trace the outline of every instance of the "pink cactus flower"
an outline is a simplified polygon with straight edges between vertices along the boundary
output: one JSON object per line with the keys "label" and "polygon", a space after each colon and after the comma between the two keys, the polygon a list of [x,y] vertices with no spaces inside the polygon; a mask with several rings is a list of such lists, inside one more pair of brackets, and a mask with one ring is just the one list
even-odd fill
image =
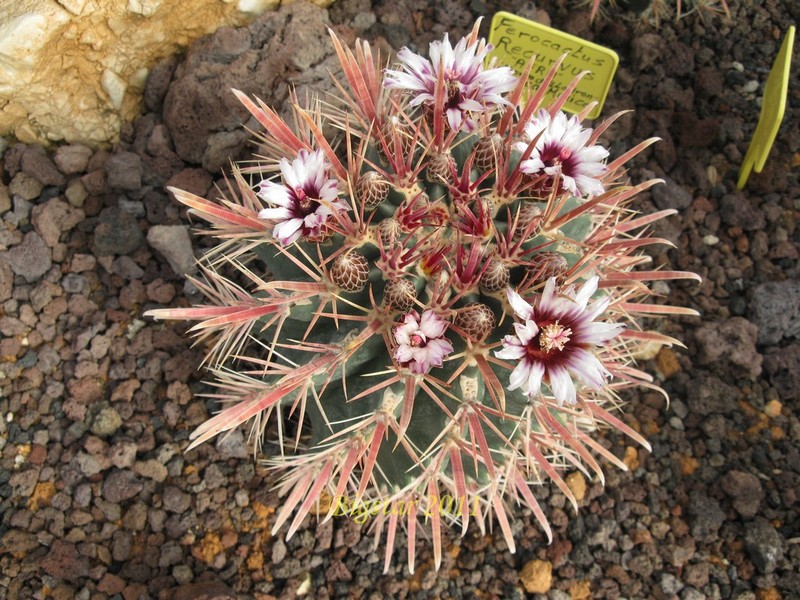
{"label": "pink cactus flower", "polygon": [[338,181],[328,178],[329,166],[325,161],[322,151],[308,152],[302,149],[295,160],[291,163],[285,158],[280,159],[280,167],[283,183],[281,184],[265,180],[259,183],[258,196],[274,206],[260,211],[259,218],[276,222],[272,234],[280,244],[286,246],[301,238],[317,237],[322,234],[326,225],[333,216],[333,211],[347,211],[348,205],[338,197]]}
{"label": "pink cactus flower", "polygon": [[486,111],[509,102],[501,96],[515,88],[517,78],[509,67],[483,68],[484,59],[493,47],[480,40],[468,45],[468,38],[462,38],[453,48],[446,33],[443,40],[432,42],[429,47],[430,60],[414,53],[404,46],[397,55],[402,63],[403,71],[386,70],[384,84],[387,88],[406,90],[414,93],[411,106],[423,104],[433,107],[436,83],[440,72],[443,72],[444,83],[447,96],[444,104],[445,116],[448,124],[453,131],[473,131],[477,125],[470,114]]}
{"label": "pink cactus flower", "polygon": [[519,388],[530,396],[540,394],[542,383],[546,383],[560,405],[576,403],[576,388],[573,377],[592,389],[600,389],[611,375],[592,352],[592,348],[602,344],[617,336],[624,328],[622,324],[593,322],[608,306],[610,298],[606,297],[588,306],[588,301],[597,289],[598,277],[593,277],[586,281],[580,291],[564,290],[557,294],[555,278],[549,279],[536,305],[531,305],[512,289],[507,292],[509,303],[521,322],[514,323],[515,334],[505,336],[502,350],[495,352],[498,358],[520,361],[510,376],[509,391]]}
{"label": "pink cactus flower", "polygon": [[430,310],[425,310],[420,318],[418,311],[412,310],[405,314],[402,323],[394,327],[393,333],[397,346],[394,357],[401,365],[410,369],[413,373],[422,374],[429,372],[432,367],[438,367],[442,366],[443,359],[453,351],[453,345],[443,336],[448,327],[448,322]]}
{"label": "pink cactus flower", "polygon": [[556,179],[562,188],[577,196],[590,196],[602,194],[605,188],[599,178],[606,172],[607,168],[602,161],[608,157],[609,151],[600,145],[586,146],[593,130],[588,128],[582,128],[576,115],[569,118],[560,110],[553,119],[546,109],[542,109],[525,124],[524,140],[515,144],[515,149],[523,153],[532,139],[541,133],[529,158],[520,163],[519,168],[521,172],[533,175],[545,174]]}

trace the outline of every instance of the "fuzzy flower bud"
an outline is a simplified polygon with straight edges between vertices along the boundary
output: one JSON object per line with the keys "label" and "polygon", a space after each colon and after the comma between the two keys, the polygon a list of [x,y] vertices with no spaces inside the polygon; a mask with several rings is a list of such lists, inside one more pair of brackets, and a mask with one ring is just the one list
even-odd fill
{"label": "fuzzy flower bud", "polygon": [[475,145],[473,149],[473,153],[474,157],[473,164],[477,169],[483,173],[487,173],[495,171],[497,164],[497,157],[503,150],[503,138],[496,133],[494,133],[486,137],[481,138]]}
{"label": "fuzzy flower bud", "polygon": [[454,319],[454,325],[460,329],[475,342],[483,342],[495,328],[496,320],[494,313],[486,304],[480,303],[473,303],[459,310]]}
{"label": "fuzzy flower bud", "polygon": [[366,208],[374,208],[383,202],[387,198],[390,191],[390,184],[378,173],[374,171],[367,171],[358,178],[356,185],[356,195],[359,200],[363,202]]}
{"label": "fuzzy flower bud", "polygon": [[338,287],[347,292],[354,292],[361,291],[365,286],[369,277],[369,264],[366,258],[360,252],[352,251],[338,256],[334,261],[330,271],[331,278]]}
{"label": "fuzzy flower bud", "polygon": [[417,292],[413,282],[408,279],[392,279],[385,285],[383,300],[385,305],[399,311],[408,311],[413,307]]}
{"label": "fuzzy flower bud", "polygon": [[567,260],[563,255],[557,252],[543,251],[533,255],[527,270],[535,282],[545,281],[551,278],[557,278],[567,271],[569,267]]}
{"label": "fuzzy flower bud", "polygon": [[453,182],[453,174],[456,170],[456,160],[449,154],[434,154],[430,159],[427,166],[427,179],[432,182],[436,183],[440,183],[446,186]]}
{"label": "fuzzy flower bud", "polygon": [[510,273],[508,267],[499,260],[495,259],[491,259],[489,264],[480,279],[480,287],[482,291],[489,293],[497,292],[508,287],[510,280]]}

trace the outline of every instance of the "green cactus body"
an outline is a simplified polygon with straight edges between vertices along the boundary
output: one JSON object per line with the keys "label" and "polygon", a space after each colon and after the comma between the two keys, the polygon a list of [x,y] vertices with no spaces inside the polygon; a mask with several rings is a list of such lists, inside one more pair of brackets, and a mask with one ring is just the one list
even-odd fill
{"label": "green cactus body", "polygon": [[[154,317],[199,320],[196,330],[209,345],[209,364],[222,398],[231,403],[194,433],[192,447],[253,418],[256,443],[269,418],[275,419],[283,451],[268,462],[284,473],[280,485],[287,499],[276,520],[275,530],[290,520],[289,536],[323,495],[333,498],[327,519],[346,506],[354,517],[366,502],[380,501],[391,508],[371,516],[387,535],[387,569],[400,522],[405,522],[412,571],[417,520],[430,525],[437,568],[441,557],[441,523],[475,523],[482,529],[495,518],[513,551],[509,514],[515,503],[529,508],[550,537],[549,525],[530,488],[550,479],[576,504],[560,473],[569,465],[603,478],[595,455],[625,465],[590,436],[600,426],[613,426],[647,447],[645,440],[613,414],[621,389],[651,384],[648,376],[632,367],[632,357],[643,343],[673,343],[672,338],[637,327],[638,314],[690,314],[691,310],[645,304],[647,280],[696,278],[685,272],[633,270],[647,261],[635,253],[644,245],[663,241],[646,237],[645,227],[666,213],[640,218],[628,207],[635,195],[657,181],[631,186],[624,181],[623,163],[651,142],[646,142],[611,163],[589,159],[601,155],[595,135],[559,113],[564,98],[541,113],[539,93],[522,103],[523,84],[501,69],[481,67],[486,45],[477,39],[477,28],[457,46],[455,67],[433,78],[430,96],[418,101],[403,88],[411,75],[398,71],[381,72],[365,43],[353,53],[332,37],[350,87],[339,105],[292,106],[299,126],[292,130],[273,110],[236,93],[267,131],[260,135],[264,154],[255,166],[236,168],[228,194],[216,204],[177,189],[174,196],[212,224],[221,244],[201,261],[204,280],[196,282],[212,302],[208,306],[150,311]],[[495,89],[497,96],[468,94],[467,66],[484,78],[479,89]],[[567,123],[579,140],[560,147],[554,129]],[[295,419],[299,436],[285,440],[286,418]],[[325,125],[343,132],[335,141],[321,135]],[[534,114],[551,128],[535,133]],[[400,59],[415,61],[404,48]]]}

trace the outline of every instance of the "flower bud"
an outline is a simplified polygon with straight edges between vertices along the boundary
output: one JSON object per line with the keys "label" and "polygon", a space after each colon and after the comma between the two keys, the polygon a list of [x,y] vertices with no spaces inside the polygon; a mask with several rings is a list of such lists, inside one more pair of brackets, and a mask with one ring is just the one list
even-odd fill
{"label": "flower bud", "polygon": [[[381,129],[381,135],[391,155],[397,160],[404,162],[406,157],[413,151],[414,141],[413,128],[396,116],[389,116]],[[395,136],[397,136],[402,156],[396,156]],[[381,143],[376,143],[377,147],[380,154],[385,158],[385,151]]]}
{"label": "flower bud", "polygon": [[395,279],[387,282],[384,291],[383,301],[385,306],[404,312],[410,310],[414,305],[416,297],[416,289],[412,281],[408,279]]}
{"label": "flower bud", "polygon": [[547,251],[542,251],[533,255],[528,266],[528,272],[535,282],[539,282],[546,281],[553,277],[557,278],[567,271],[569,266],[564,256],[557,252]]}
{"label": "flower bud", "polygon": [[489,136],[481,138],[475,145],[473,149],[473,156],[474,154],[473,164],[480,172],[484,173],[496,171],[497,165],[497,157],[503,150],[503,138],[499,134],[495,133]]}
{"label": "flower bud", "polygon": [[529,238],[537,235],[541,229],[542,223],[542,209],[534,203],[530,202],[523,202],[520,206],[516,219],[516,223],[514,231],[514,238],[518,239],[524,234]]}
{"label": "flower bud", "polygon": [[330,277],[335,284],[344,291],[351,292],[357,292],[362,290],[365,286],[368,280],[370,271],[368,261],[364,256],[357,252],[353,251],[340,255],[334,260],[330,272]]}
{"label": "flower bud", "polygon": [[471,339],[476,342],[481,342],[485,340],[494,329],[496,321],[494,313],[486,304],[480,303],[473,303],[457,311],[454,321],[454,325],[460,329]]}
{"label": "flower bud", "polygon": [[485,292],[492,293],[502,290],[508,287],[510,280],[510,273],[508,267],[498,259],[491,259],[487,268],[484,272],[480,279],[480,289]]}
{"label": "flower bud", "polygon": [[400,224],[397,219],[391,217],[381,220],[378,226],[378,232],[383,243],[390,245],[395,243],[399,239],[402,234],[402,229]]}
{"label": "flower bud", "polygon": [[445,185],[450,185],[453,181],[453,174],[456,169],[456,161],[450,154],[435,154],[431,156],[427,166],[427,177],[428,181]]}
{"label": "flower bud", "polygon": [[363,202],[366,208],[374,208],[383,202],[388,196],[390,189],[390,185],[377,171],[367,171],[358,178],[356,185],[356,196],[358,200]]}

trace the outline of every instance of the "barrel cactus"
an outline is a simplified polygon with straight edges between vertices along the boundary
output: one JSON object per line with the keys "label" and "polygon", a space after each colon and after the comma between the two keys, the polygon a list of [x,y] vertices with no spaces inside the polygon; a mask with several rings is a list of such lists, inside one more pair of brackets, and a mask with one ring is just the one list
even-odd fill
{"label": "barrel cactus", "polygon": [[540,89],[527,89],[527,77],[485,61],[491,47],[479,38],[477,26],[453,47],[448,38],[431,44],[429,59],[401,49],[397,66],[385,70],[366,42],[349,49],[331,34],[345,76],[338,99],[291,104],[291,123],[261,101],[233,91],[262,126],[256,160],[233,166],[224,195],[214,202],[174,188],[174,197],[207,222],[219,243],[202,257],[196,285],[209,300],[208,305],[149,311],[155,318],[196,320],[192,330],[207,347],[206,365],[223,409],[193,432],[189,449],[250,420],[256,449],[270,420],[280,449],[266,460],[282,473],[279,485],[285,500],[275,520],[275,532],[287,523],[290,537],[312,510],[326,518],[340,514],[371,521],[377,536],[386,535],[385,565],[389,566],[399,526],[406,530],[409,568],[413,573],[418,527],[429,527],[437,569],[441,561],[441,527],[457,523],[463,533],[473,521],[481,530],[498,523],[511,551],[515,548],[510,521],[525,505],[551,539],[551,530],[531,488],[551,480],[578,507],[561,473],[573,467],[604,480],[597,456],[624,468],[625,464],[592,436],[601,427],[615,428],[647,448],[647,441],[619,418],[620,391],[637,386],[655,387],[649,376],[632,365],[642,344],[679,342],[637,324],[637,315],[691,314],[691,310],[647,303],[649,281],[696,277],[688,273],[640,268],[649,261],[638,249],[666,241],[648,236],[647,227],[673,210],[640,217],[631,206],[638,193],[659,182],[628,183],[624,163],[655,141],[649,139],[613,161],[598,139],[614,117],[592,130],[560,110],[572,87],[549,107],[541,103],[558,64]]}

